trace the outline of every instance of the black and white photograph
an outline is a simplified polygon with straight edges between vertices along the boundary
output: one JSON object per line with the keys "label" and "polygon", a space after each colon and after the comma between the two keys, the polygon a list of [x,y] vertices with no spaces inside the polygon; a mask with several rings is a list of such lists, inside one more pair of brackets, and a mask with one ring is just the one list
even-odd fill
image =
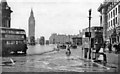
{"label": "black and white photograph", "polygon": [[119,65],[120,67],[119,55],[120,57],[120,0],[0,0],[0,73],[15,73],[13,72],[22,73],[20,74],[25,73],[35,72],[42,73],[46,72],[59,73],[65,72],[65,74],[67,73],[74,72],[82,73],[91,72],[108,72],[112,73],[113,72],[118,73],[120,70]]}

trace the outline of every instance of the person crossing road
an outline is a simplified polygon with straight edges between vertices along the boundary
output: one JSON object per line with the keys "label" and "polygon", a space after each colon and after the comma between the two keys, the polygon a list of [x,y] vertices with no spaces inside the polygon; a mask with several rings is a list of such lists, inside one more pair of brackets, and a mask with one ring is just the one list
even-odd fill
{"label": "person crossing road", "polygon": [[70,46],[68,45],[66,53],[66,55],[69,61],[70,58],[69,58],[71,54]]}

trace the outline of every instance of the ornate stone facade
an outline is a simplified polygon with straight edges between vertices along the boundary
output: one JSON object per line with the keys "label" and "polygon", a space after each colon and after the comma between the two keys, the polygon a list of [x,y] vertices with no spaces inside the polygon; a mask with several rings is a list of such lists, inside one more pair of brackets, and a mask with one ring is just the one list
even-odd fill
{"label": "ornate stone facade", "polygon": [[6,1],[7,0],[1,0],[0,7],[0,27],[6,27],[10,28],[11,26],[10,22],[11,24],[11,15],[12,11],[10,7],[8,5]]}
{"label": "ornate stone facade", "polygon": [[100,19],[100,23],[103,28],[103,35],[104,41],[109,40],[113,43],[116,42],[120,42],[120,29],[119,31],[120,27],[120,23],[119,25],[120,21],[120,1],[118,0],[119,1],[115,0],[114,2],[114,0],[110,2],[110,1],[105,0],[103,3],[103,4],[100,5],[98,9],[98,11],[99,11],[101,15]]}

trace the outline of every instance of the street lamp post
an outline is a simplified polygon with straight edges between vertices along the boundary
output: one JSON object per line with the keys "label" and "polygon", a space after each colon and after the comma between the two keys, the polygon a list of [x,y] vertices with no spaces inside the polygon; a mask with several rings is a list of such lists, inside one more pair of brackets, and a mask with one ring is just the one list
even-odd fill
{"label": "street lamp post", "polygon": [[91,59],[91,35],[90,31],[91,23],[91,13],[92,9],[89,9],[89,59]]}

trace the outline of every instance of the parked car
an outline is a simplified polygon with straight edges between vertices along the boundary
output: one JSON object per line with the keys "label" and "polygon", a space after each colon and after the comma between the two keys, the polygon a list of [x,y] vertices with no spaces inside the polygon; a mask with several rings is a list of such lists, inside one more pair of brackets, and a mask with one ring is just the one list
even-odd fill
{"label": "parked car", "polygon": [[73,49],[76,49],[77,47],[77,45],[73,44],[71,44],[71,48]]}
{"label": "parked car", "polygon": [[59,44],[60,49],[66,49],[66,45],[65,44],[61,44],[60,46]]}

